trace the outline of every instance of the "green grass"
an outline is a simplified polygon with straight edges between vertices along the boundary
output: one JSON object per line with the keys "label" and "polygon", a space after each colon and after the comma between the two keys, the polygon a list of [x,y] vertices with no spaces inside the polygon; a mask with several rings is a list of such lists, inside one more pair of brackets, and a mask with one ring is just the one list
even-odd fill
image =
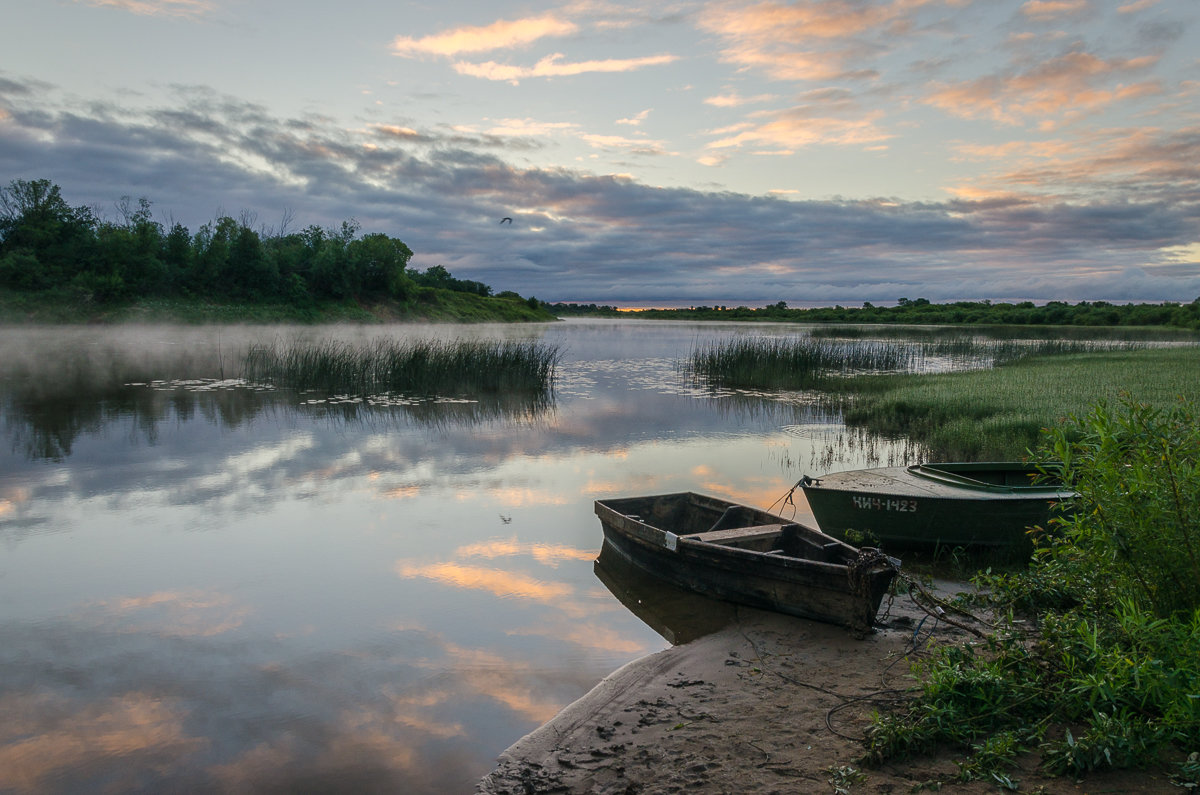
{"label": "green grass", "polygon": [[1123,394],[1153,406],[1166,407],[1182,396],[1193,399],[1200,395],[1200,348],[1192,346],[1030,358],[990,370],[926,375],[899,374],[844,380],[838,389],[846,423],[885,435],[905,435],[927,446],[933,456],[965,460],[1009,459],[1019,457],[1036,444],[1041,429],[1083,412],[1098,399],[1114,400]]}
{"label": "green grass", "polygon": [[249,349],[243,363],[243,377],[250,381],[295,389],[365,397],[388,393],[425,396],[455,396],[489,394],[547,394],[551,391],[560,355],[559,348],[536,342],[496,341],[470,341],[380,340],[368,345],[357,346],[335,341],[304,344],[262,346]]}
{"label": "green grass", "polygon": [[[1038,440],[1040,431],[1102,399],[1114,399],[1123,393],[1154,406],[1165,406],[1179,396],[1195,397],[1200,389],[1200,346],[1146,348],[1146,343],[1128,340],[991,340],[960,332],[922,340],[842,340],[805,337],[752,337],[722,341],[694,350],[682,367],[697,383],[710,387],[753,389],[805,389],[823,392],[828,405],[842,412],[846,425],[887,437],[906,436],[926,448],[931,457],[959,460],[1013,459],[1023,456]],[[941,367],[956,372],[929,372]]]}

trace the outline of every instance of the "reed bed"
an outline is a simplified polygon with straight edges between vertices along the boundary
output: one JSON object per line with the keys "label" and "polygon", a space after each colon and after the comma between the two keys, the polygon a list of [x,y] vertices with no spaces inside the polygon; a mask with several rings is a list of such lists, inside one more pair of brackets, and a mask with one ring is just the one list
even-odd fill
{"label": "reed bed", "polygon": [[1156,407],[1168,407],[1181,397],[1200,400],[1200,348],[1190,346],[1126,351],[1093,352],[1076,356],[1028,358],[998,369],[927,375],[902,374],[843,381],[840,392],[830,396],[830,402],[841,407],[846,424],[884,435],[903,435],[927,446],[934,456],[962,460],[1009,459],[1022,456],[1037,443],[1042,429],[1057,424],[1072,415],[1081,415],[1099,400],[1115,403],[1122,395]]}
{"label": "reed bed", "polygon": [[919,348],[914,345],[900,346],[881,343],[866,343],[798,337],[794,338],[740,338],[713,343],[693,351],[684,368],[698,381],[708,386],[750,389],[788,388],[799,389],[814,387],[832,373],[847,374],[857,371],[896,371],[913,366],[912,354]]}
{"label": "reed bed", "polygon": [[901,373],[925,373],[997,367],[1030,357],[1067,355],[1103,350],[1126,350],[1144,347],[1144,343],[1129,341],[1089,341],[1054,339],[1026,340],[992,340],[961,335],[949,338],[917,341],[823,339],[807,336],[784,338],[753,337],[721,341],[694,350],[682,367],[695,381],[708,387],[750,389],[828,389],[836,386],[836,380],[868,374]]}
{"label": "reed bed", "polygon": [[330,340],[309,344],[255,346],[248,350],[243,365],[244,379],[253,382],[267,382],[279,387],[362,397],[391,393],[418,396],[459,396],[501,394],[551,394],[561,354],[558,347],[531,341],[479,341],[379,340],[363,346]]}

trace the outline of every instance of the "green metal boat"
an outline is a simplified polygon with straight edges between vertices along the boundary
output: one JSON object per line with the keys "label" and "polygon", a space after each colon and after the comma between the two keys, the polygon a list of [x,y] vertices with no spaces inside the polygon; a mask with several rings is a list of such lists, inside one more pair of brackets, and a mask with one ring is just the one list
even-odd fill
{"label": "green metal boat", "polygon": [[816,479],[806,477],[799,482],[821,531],[852,543],[876,543],[885,548],[927,549],[960,547],[1025,548],[1030,547],[1029,527],[1046,527],[1057,505],[1075,495],[1059,481],[1038,471],[1033,465],[1017,462],[984,462],[976,463],[934,463],[838,472]]}

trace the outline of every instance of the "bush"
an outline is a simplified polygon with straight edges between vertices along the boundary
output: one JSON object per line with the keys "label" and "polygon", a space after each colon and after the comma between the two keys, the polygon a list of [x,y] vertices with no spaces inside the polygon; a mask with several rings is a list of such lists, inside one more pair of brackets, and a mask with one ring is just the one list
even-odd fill
{"label": "bush", "polygon": [[1183,401],[1165,411],[1126,400],[1116,412],[1102,402],[1087,415],[1051,432],[1042,458],[1062,463],[1063,478],[1080,496],[1069,505],[1066,516],[1057,521],[1063,531],[1043,554],[1044,562],[1075,583],[1081,600],[1096,610],[1127,597],[1160,617],[1189,613],[1200,606],[1200,431],[1194,406]]}
{"label": "bush", "polygon": [[927,753],[949,743],[961,750],[960,779],[1004,778],[1000,773],[1023,751],[1038,749],[1047,773],[1079,775],[1102,768],[1138,768],[1158,763],[1170,748],[1182,759],[1176,779],[1195,780],[1196,758],[1183,756],[1200,748],[1200,571],[1195,554],[1200,543],[1200,436],[1195,407],[1184,401],[1165,411],[1125,400],[1115,409],[1101,402],[1086,415],[1048,432],[1038,454],[1044,464],[1059,464],[1066,481],[1078,494],[1051,533],[1042,536],[1026,572],[978,576],[975,582],[1001,616],[997,630],[980,645],[945,644],[912,670],[920,683],[917,694],[899,710],[877,716],[867,738],[867,761],[876,762]]}

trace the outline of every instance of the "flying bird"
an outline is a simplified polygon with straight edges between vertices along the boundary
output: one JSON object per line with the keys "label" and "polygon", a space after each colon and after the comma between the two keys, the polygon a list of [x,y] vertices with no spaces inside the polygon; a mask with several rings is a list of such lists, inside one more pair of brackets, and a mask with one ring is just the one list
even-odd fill
{"label": "flying bird", "polygon": [[500,220],[500,224],[508,223],[511,225],[513,221],[514,220],[510,217],[505,217]]}

